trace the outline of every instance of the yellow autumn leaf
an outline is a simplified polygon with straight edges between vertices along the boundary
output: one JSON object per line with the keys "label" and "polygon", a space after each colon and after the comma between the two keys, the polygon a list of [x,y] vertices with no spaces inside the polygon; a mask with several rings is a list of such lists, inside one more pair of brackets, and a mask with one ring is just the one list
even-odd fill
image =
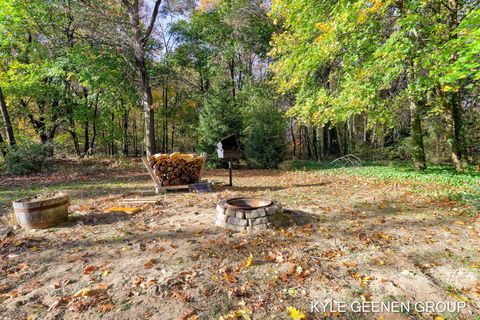
{"label": "yellow autumn leaf", "polygon": [[92,293],[92,289],[88,288],[84,288],[76,292],[73,296],[76,297],[81,297],[90,296]]}
{"label": "yellow autumn leaf", "polygon": [[294,307],[289,306],[288,308],[287,306],[287,310],[289,313],[289,315],[291,319],[296,320],[306,319],[306,315],[301,311],[297,309]]}
{"label": "yellow autumn leaf", "polygon": [[229,314],[221,316],[219,319],[220,320],[235,320],[240,319],[247,320],[251,320],[251,310],[247,308],[243,308],[235,311],[229,313]]}
{"label": "yellow autumn leaf", "polygon": [[239,271],[249,267],[253,265],[253,256],[251,253],[248,258],[243,261],[239,269]]}
{"label": "yellow autumn leaf", "polygon": [[440,316],[436,316],[435,315],[434,320],[444,320],[444,318]]}
{"label": "yellow autumn leaf", "polygon": [[107,276],[108,274],[109,276],[110,270],[105,270],[102,274],[103,277]]}

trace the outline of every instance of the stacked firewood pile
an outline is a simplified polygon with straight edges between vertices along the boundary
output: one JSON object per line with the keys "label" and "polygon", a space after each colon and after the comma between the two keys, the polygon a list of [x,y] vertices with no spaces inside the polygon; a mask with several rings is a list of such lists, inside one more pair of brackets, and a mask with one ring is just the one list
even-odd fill
{"label": "stacked firewood pile", "polygon": [[203,169],[205,164],[206,156],[204,155],[184,154],[176,152],[171,154],[157,154],[146,157],[153,170],[153,172],[160,180],[164,186],[171,186],[192,184],[199,181]]}

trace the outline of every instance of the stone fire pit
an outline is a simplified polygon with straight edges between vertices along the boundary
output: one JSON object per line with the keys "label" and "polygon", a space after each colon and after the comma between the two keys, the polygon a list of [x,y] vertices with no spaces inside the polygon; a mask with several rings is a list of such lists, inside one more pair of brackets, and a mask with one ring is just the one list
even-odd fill
{"label": "stone fire pit", "polygon": [[242,231],[246,230],[250,232],[271,228],[279,219],[283,211],[281,203],[275,200],[271,200],[255,198],[232,198],[219,201],[217,205],[217,211],[215,224],[222,227],[233,229],[237,231]]}

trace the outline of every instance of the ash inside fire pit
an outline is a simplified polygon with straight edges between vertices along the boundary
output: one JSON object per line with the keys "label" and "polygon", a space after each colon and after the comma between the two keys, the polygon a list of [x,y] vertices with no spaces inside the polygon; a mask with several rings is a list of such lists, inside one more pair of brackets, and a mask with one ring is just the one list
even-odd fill
{"label": "ash inside fire pit", "polygon": [[246,230],[250,232],[260,230],[264,230],[273,227],[283,212],[281,203],[275,200],[271,200],[256,198],[232,198],[219,201],[217,205],[216,225],[240,231]]}

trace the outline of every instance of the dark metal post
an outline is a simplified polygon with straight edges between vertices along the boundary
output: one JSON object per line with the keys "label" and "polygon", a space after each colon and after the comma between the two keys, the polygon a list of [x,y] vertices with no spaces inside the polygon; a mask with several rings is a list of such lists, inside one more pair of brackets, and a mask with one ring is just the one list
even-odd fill
{"label": "dark metal post", "polygon": [[232,186],[232,164],[231,160],[228,161],[229,173],[229,186]]}

